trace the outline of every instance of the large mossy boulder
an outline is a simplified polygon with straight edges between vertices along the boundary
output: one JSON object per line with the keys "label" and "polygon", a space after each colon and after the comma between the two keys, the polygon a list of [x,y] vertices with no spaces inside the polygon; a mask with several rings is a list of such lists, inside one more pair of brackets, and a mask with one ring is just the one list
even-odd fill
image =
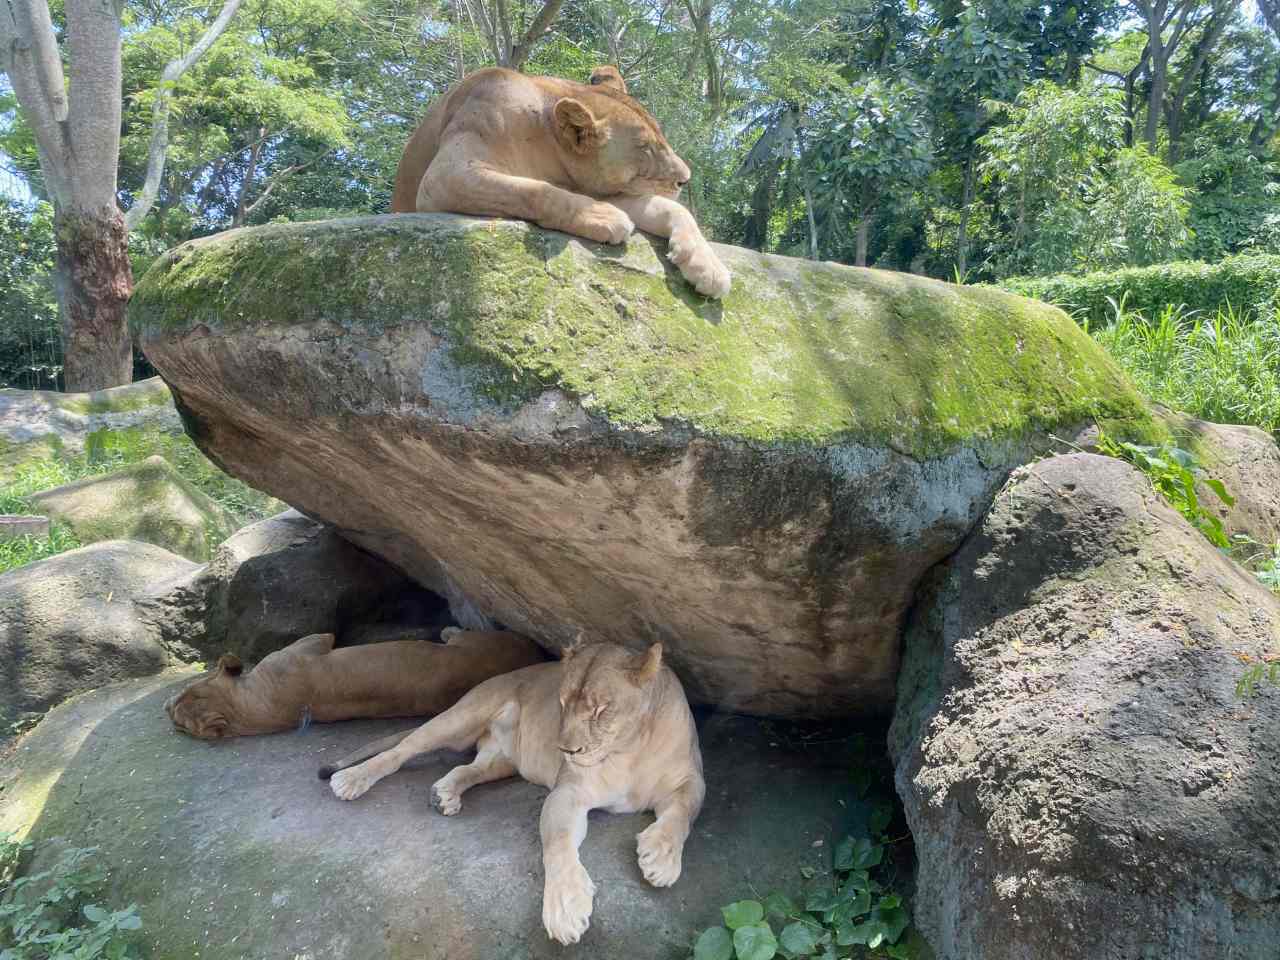
{"label": "large mossy boulder", "polygon": [[915,920],[942,960],[1274,960],[1280,947],[1280,690],[1267,662],[1280,654],[1280,601],[1155,495],[1147,478],[1119,460],[1076,453],[1044,460],[1015,473],[972,538],[931,576],[909,625],[890,748],[919,862]]}
{"label": "large mossy boulder", "polygon": [[693,698],[747,712],[784,715],[884,711],[892,701],[901,623],[920,576],[960,544],[1012,468],[1057,437],[1098,418],[1132,434],[1153,428],[1148,411],[1125,376],[1062,311],[1006,294],[897,274],[717,248],[734,275],[734,289],[722,303],[698,298],[665,259],[663,243],[636,235],[624,250],[597,246],[521,223],[431,215],[403,215],[239,230],[183,245],[159,260],[137,286],[129,315],[144,350],[171,387],[192,438],[227,471],[325,521],[431,587],[452,583],[483,612],[556,648],[586,633],[632,645],[662,639]]}
{"label": "large mossy boulder", "polygon": [[65,523],[83,544],[109,540],[134,540],[157,545],[195,561],[207,560],[216,546],[238,528],[235,520],[224,508],[186,480],[162,456],[152,456],[138,463],[35,494],[30,499],[35,508],[52,519]]}

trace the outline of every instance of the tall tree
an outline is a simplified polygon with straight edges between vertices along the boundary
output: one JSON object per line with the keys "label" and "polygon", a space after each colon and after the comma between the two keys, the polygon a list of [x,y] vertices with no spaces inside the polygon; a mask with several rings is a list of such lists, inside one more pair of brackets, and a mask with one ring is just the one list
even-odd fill
{"label": "tall tree", "polygon": [[524,4],[518,3],[514,17],[508,0],[459,0],[474,25],[488,40],[494,61],[497,65],[514,70],[522,69],[538,41],[546,35],[560,10],[564,0],[543,0],[539,10],[525,26],[520,23]]}
{"label": "tall tree", "polygon": [[[66,0],[64,8],[68,65],[64,75],[62,54],[48,3],[43,0],[3,0],[0,4],[0,68],[8,75],[21,111],[33,133],[44,183],[55,212],[56,259],[55,286],[60,309],[67,389],[77,391],[101,389],[129,382],[132,375],[132,354],[124,310],[132,289],[127,227],[116,197],[122,109],[122,0]],[[216,40],[216,33],[207,42],[201,37],[201,53]],[[164,154],[164,134],[162,129],[156,153]],[[156,125],[164,127],[164,111],[156,114]],[[229,16],[210,26],[223,29]]]}

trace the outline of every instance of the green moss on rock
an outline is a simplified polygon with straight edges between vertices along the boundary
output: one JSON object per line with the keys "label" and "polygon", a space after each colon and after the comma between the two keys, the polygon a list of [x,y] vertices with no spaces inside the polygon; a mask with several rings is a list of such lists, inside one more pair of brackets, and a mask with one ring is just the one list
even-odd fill
{"label": "green moss on rock", "polygon": [[761,442],[870,443],[926,458],[960,447],[1098,419],[1122,426],[1119,432],[1144,436],[1157,428],[1145,403],[1122,371],[1059,309],[992,290],[962,287],[913,276],[718,248],[734,275],[734,288],[723,302],[703,300],[665,260],[663,243],[637,235],[624,250],[594,245],[519,223],[416,214],[238,230],[178,247],[156,263],[140,282],[130,308],[132,324],[145,340],[198,329],[308,325],[383,329],[404,324],[425,324],[447,342],[449,363],[466,371],[466,383],[479,395],[511,405],[552,386],[578,397],[585,408],[619,426],[646,429],[679,423],[708,434]]}

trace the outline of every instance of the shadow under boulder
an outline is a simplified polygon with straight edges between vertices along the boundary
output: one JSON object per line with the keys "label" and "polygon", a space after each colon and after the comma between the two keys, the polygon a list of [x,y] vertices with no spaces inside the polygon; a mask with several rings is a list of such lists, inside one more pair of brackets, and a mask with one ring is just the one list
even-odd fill
{"label": "shadow under boulder", "polygon": [[1079,453],[1045,460],[1015,472],[978,530],[928,584],[909,624],[890,747],[920,863],[915,920],[943,960],[1208,960],[1275,960],[1280,927],[1280,687],[1263,684],[1247,699],[1237,693],[1245,664],[1280,654],[1280,600],[1218,551],[1153,492],[1147,479],[1122,461]]}
{"label": "shadow under boulder", "polygon": [[333,529],[291,509],[238,531],[220,546],[208,564],[154,586],[138,602],[139,616],[155,627],[168,649],[183,660],[213,660],[226,651],[253,662],[307,634],[336,633],[340,644],[388,639],[435,639],[441,627],[452,623],[446,601],[412,581],[391,565],[342,539]]}

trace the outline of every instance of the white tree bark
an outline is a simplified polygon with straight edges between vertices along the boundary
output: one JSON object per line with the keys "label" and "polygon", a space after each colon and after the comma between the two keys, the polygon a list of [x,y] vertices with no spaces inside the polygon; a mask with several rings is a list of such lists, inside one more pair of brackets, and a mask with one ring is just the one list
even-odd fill
{"label": "white tree bark", "polygon": [[0,68],[8,75],[16,96],[33,131],[46,187],[55,203],[68,199],[73,181],[70,161],[72,152],[66,123],[68,112],[61,62],[47,4],[41,0],[0,0]]}
{"label": "white tree bark", "polygon": [[63,209],[92,214],[100,214],[117,209],[116,192],[122,106],[121,22],[119,9],[112,0],[66,0],[65,9],[68,28],[70,99],[67,122],[71,144],[71,173],[74,188]]}
{"label": "white tree bark", "polygon": [[168,141],[168,118],[173,85],[207,52],[223,33],[241,5],[242,0],[226,0],[222,9],[197,42],[186,54],[169,62],[162,72],[154,100],[152,134],[149,146],[147,168],[143,189],[125,215],[125,223],[129,230],[135,229],[151,209],[158,195],[164,171]]}

